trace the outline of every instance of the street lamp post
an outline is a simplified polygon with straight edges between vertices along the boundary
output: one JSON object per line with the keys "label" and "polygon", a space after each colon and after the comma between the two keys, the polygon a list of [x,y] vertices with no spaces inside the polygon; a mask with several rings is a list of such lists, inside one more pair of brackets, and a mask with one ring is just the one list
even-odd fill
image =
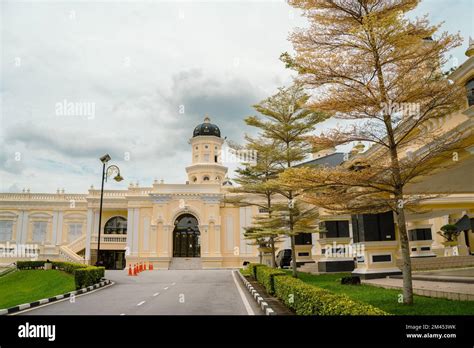
{"label": "street lamp post", "polygon": [[100,158],[100,159],[103,164],[102,176],[101,189],[100,201],[99,212],[98,241],[97,254],[97,260],[96,264],[101,265],[102,261],[100,254],[101,229],[102,212],[103,208],[103,202],[104,182],[107,182],[107,179],[110,175],[115,174],[114,179],[115,181],[119,182],[123,180],[123,178],[120,174],[120,170],[118,166],[114,165],[111,165],[107,167],[107,163],[111,160],[110,154],[106,154]]}

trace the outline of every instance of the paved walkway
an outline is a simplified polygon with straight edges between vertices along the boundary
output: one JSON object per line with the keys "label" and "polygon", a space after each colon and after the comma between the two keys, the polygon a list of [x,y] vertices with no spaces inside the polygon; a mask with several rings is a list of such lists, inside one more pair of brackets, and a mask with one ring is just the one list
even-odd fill
{"label": "paved walkway", "polygon": [[[474,301],[474,288],[473,284],[442,281],[413,280],[413,288],[415,294],[424,296],[433,297],[446,298],[454,300]],[[381,278],[383,279],[362,280],[363,283],[390,289],[401,289],[403,280],[402,279],[388,278]]]}
{"label": "paved walkway", "polygon": [[20,313],[30,315],[255,315],[262,315],[262,312],[243,285],[237,274],[230,270],[157,270],[141,272],[137,277],[128,277],[126,271],[106,271],[106,278],[116,282],[112,286],[89,294],[76,297],[73,303],[69,300],[55,303]]}

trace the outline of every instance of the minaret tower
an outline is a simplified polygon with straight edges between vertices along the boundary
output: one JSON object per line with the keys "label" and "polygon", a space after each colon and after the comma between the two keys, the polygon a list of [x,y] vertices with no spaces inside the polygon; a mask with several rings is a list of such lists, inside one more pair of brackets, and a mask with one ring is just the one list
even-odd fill
{"label": "minaret tower", "polygon": [[214,184],[223,183],[227,172],[227,167],[223,166],[221,162],[221,149],[224,142],[221,136],[219,127],[214,124],[210,123],[210,118],[206,116],[203,123],[196,126],[193,133],[193,137],[189,140],[192,147],[192,164],[186,168],[189,184],[204,184],[209,183]]}

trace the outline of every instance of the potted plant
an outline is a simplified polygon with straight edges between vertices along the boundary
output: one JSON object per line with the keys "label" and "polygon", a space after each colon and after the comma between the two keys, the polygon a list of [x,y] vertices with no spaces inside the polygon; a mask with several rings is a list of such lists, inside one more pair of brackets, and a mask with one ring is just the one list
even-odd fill
{"label": "potted plant", "polygon": [[438,234],[442,236],[445,240],[443,243],[444,246],[453,246],[457,245],[457,239],[460,233],[457,226],[452,224],[447,224],[443,226],[439,230]]}

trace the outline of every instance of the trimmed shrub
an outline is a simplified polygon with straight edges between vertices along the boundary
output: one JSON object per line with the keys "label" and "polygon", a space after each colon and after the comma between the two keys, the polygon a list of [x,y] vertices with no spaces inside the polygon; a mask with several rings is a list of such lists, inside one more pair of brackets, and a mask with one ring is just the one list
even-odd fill
{"label": "trimmed shrub", "polygon": [[21,270],[28,269],[38,269],[43,268],[46,261],[16,261],[17,269]]}
{"label": "trimmed shrub", "polygon": [[282,271],[277,269],[273,269],[267,266],[262,266],[260,267],[256,267],[256,277],[257,281],[263,285],[266,289],[269,294],[272,295],[275,293],[274,284],[274,277],[277,276],[284,276],[287,274],[286,273]]}
{"label": "trimmed shrub", "polygon": [[76,289],[87,287],[95,284],[99,282],[104,276],[105,272],[105,267],[86,266],[88,267],[78,268],[74,270],[75,281]]}
{"label": "trimmed shrub", "polygon": [[249,262],[248,267],[252,276],[256,279],[257,279],[257,275],[256,272],[258,267],[264,266],[266,266],[262,264],[250,263]]}
{"label": "trimmed shrub", "polygon": [[84,264],[80,264],[68,262],[56,261],[54,261],[52,262],[54,269],[65,271],[64,272],[73,274],[75,270],[88,267],[88,265]]}
{"label": "trimmed shrub", "polygon": [[274,278],[274,287],[276,296],[282,300],[289,308],[294,310],[299,315],[388,315],[385,311],[367,304],[355,301],[344,295],[335,294],[327,290],[319,288],[315,286],[307,284],[298,279],[293,278],[289,276],[279,276]]}

